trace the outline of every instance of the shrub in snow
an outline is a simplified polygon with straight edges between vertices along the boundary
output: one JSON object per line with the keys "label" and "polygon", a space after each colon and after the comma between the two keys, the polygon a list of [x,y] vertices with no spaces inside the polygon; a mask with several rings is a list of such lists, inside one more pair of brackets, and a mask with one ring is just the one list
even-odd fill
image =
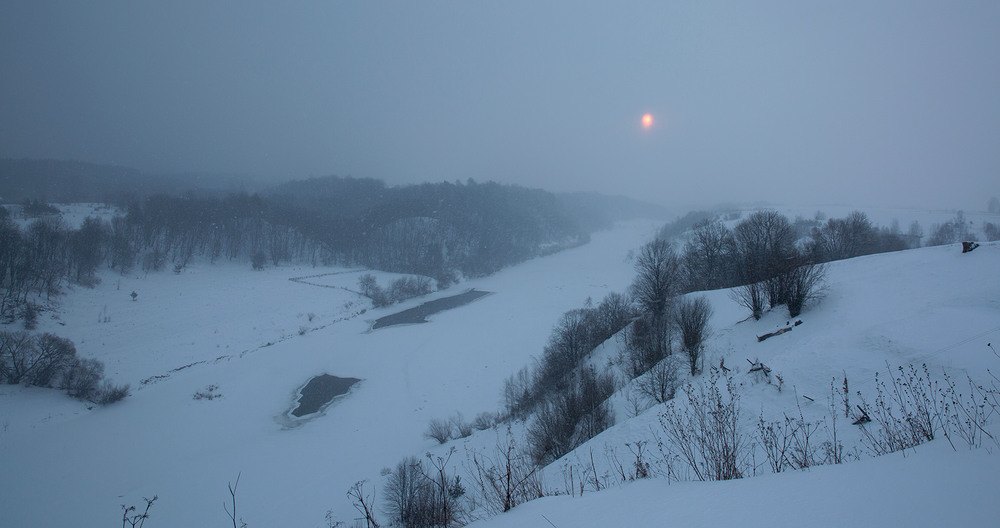
{"label": "shrub in snow", "polygon": [[70,365],[75,356],[76,351],[72,341],[48,333],[36,336],[23,331],[19,332],[0,332],[0,379],[9,384],[23,383],[27,385],[42,386],[50,386]]}
{"label": "shrub in snow", "polygon": [[198,400],[206,399],[211,400],[222,397],[221,393],[215,392],[219,389],[217,385],[212,384],[212,385],[207,386],[205,390],[196,392],[193,396],[193,399]]}
{"label": "shrub in snow", "polygon": [[708,334],[708,322],[712,313],[712,308],[705,296],[695,298],[686,298],[679,303],[675,315],[676,324],[681,334],[681,347],[689,359],[690,371],[692,375],[696,374],[699,368],[699,361],[702,355],[702,345]]}
{"label": "shrub in snow", "polygon": [[557,459],[612,425],[614,421],[614,415],[606,400],[615,392],[614,377],[608,373],[598,373],[592,368],[585,368],[578,371],[569,389],[552,395],[538,407],[528,427],[527,434],[528,448],[534,461],[540,465]]}
{"label": "shrub in snow", "polygon": [[265,268],[267,261],[267,256],[265,252],[261,250],[257,250],[259,251],[254,252],[251,258],[252,270],[262,270]]}
{"label": "shrub in snow", "polygon": [[99,405],[108,405],[122,400],[129,395],[130,385],[126,384],[122,385],[116,385],[106,381],[100,390],[97,393],[95,400]]}
{"label": "shrub in snow", "polygon": [[496,413],[488,412],[478,413],[471,424],[474,429],[482,431],[491,428],[497,424],[499,420]]}
{"label": "shrub in snow", "polygon": [[473,427],[470,423],[465,421],[461,413],[456,413],[450,420],[456,438],[466,438],[472,435]]}
{"label": "shrub in snow", "polygon": [[427,277],[419,276],[405,277],[397,279],[391,283],[386,293],[390,303],[401,302],[401,301],[431,293],[430,281]]}
{"label": "shrub in snow", "polygon": [[89,400],[97,393],[100,382],[103,376],[103,364],[99,361],[87,358],[83,359],[79,358],[75,358],[63,377],[59,388],[66,390],[70,396],[78,399]]}
{"label": "shrub in snow", "polygon": [[752,316],[756,321],[761,318],[766,307],[766,291],[763,282],[749,282],[731,290],[730,296],[734,301],[750,310]]}
{"label": "shrub in snow", "polygon": [[[385,511],[390,516],[393,525],[409,527],[453,526],[462,517],[462,508],[458,500],[466,493],[459,478],[448,475],[448,465],[455,449],[451,449],[446,457],[437,457],[427,454],[427,464],[415,457],[409,457],[397,464],[396,468],[389,473],[383,491],[385,498]],[[365,512],[363,494],[357,493],[352,496],[359,511]],[[377,526],[371,511],[365,513],[369,526]]]}
{"label": "shrub in snow", "polygon": [[956,449],[956,443],[970,448],[981,447],[984,441],[988,441],[1000,448],[1000,441],[988,431],[987,424],[1000,410],[1000,387],[979,385],[968,378],[968,389],[962,390],[946,372],[936,379],[925,364],[918,368],[914,365],[900,366],[886,376],[876,373],[874,401],[870,404],[863,398],[859,407],[863,415],[870,418],[869,423],[858,419],[863,445],[876,456],[904,450],[934,439],[939,433]]}
{"label": "shrub in snow", "polygon": [[679,364],[671,357],[663,360],[637,379],[637,388],[642,395],[657,403],[664,403],[674,398],[677,389],[679,385]]}
{"label": "shrub in snow", "polygon": [[672,325],[665,325],[666,321],[658,321],[648,315],[645,315],[636,319],[627,329],[625,333],[626,372],[630,378],[635,378],[646,372],[670,354],[672,339]]}
{"label": "shrub in snow", "polygon": [[808,263],[791,270],[786,274],[787,306],[790,317],[798,317],[806,303],[821,298],[824,292],[824,286],[826,271],[825,265]]}
{"label": "shrub in snow", "polygon": [[435,418],[430,421],[427,429],[424,434],[425,437],[436,440],[438,443],[443,444],[452,438],[452,432],[453,430],[451,421],[448,420]]}
{"label": "shrub in snow", "polygon": [[743,421],[738,388],[732,378],[728,377],[722,382],[720,372],[713,367],[709,380],[698,385],[690,384],[686,387],[684,401],[676,401],[658,418],[666,438],[663,447],[665,457],[673,457],[681,461],[697,480],[725,480],[742,478],[749,467],[750,445],[749,438],[743,430]]}
{"label": "shrub in snow", "polygon": [[519,504],[544,496],[544,491],[538,466],[534,465],[518,444],[508,426],[505,437],[499,438],[492,452],[487,451],[483,452],[472,450],[470,454],[476,491],[487,512],[493,515],[508,511]]}

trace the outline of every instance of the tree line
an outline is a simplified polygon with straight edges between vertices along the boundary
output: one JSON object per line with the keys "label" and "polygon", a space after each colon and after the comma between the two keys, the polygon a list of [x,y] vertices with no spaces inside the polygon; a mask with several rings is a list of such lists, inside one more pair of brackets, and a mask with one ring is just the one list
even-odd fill
{"label": "tree line", "polygon": [[[265,194],[236,193],[220,196],[191,193],[178,195],[157,194],[122,205],[124,213],[109,220],[89,217],[75,230],[53,215],[42,216],[22,229],[5,208],[0,214],[0,316],[9,321],[22,315],[33,295],[50,298],[69,283],[93,284],[102,265],[124,274],[138,269],[148,272],[169,268],[178,273],[193,260],[247,262],[257,269],[286,262],[322,265],[357,266],[433,277],[442,288],[463,276],[482,276],[533,257],[585,242],[589,234],[565,202],[544,191],[490,183],[445,183],[390,188],[380,181],[331,177],[292,183]],[[47,210],[43,203],[31,202],[33,210]]]}

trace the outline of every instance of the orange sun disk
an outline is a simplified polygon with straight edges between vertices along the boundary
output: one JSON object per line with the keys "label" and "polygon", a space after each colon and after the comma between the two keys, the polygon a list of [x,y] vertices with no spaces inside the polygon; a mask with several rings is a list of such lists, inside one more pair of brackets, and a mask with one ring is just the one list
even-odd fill
{"label": "orange sun disk", "polygon": [[653,115],[647,113],[642,116],[641,122],[644,129],[651,129],[653,122]]}

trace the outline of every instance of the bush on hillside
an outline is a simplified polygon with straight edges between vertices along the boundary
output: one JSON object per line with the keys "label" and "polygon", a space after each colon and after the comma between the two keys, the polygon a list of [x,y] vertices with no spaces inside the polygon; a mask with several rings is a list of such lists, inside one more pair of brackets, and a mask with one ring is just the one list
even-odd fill
{"label": "bush on hillside", "polygon": [[708,336],[708,321],[712,314],[712,307],[705,296],[694,298],[685,298],[678,305],[676,312],[676,325],[680,332],[681,348],[688,357],[691,375],[697,374],[699,368],[699,363],[702,357],[703,343]]}

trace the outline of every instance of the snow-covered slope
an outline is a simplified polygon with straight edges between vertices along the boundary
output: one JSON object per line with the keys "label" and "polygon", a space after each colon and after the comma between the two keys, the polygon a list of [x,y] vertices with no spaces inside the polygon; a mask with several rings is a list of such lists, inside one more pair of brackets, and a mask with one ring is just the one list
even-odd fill
{"label": "snow-covered slope", "polygon": [[[715,309],[711,324],[715,331],[707,345],[707,365],[718,365],[721,359],[732,371],[740,392],[747,434],[751,434],[759,416],[770,421],[801,412],[807,422],[822,423],[815,439],[825,441],[832,416],[841,412],[842,401],[831,391],[840,389],[844,376],[849,380],[854,404],[859,390],[872,402],[876,371],[884,380],[902,365],[924,365],[940,382],[945,372],[963,386],[967,375],[977,382],[993,382],[987,371],[1000,372],[1000,359],[986,344],[1000,342],[1000,244],[990,243],[964,256],[956,245],[863,257],[829,264],[827,296],[798,317],[804,322],[791,331],[759,343],[756,337],[788,325],[787,311],[776,309],[755,322],[723,290],[694,295],[706,295]],[[839,439],[861,459],[838,466],[815,467],[806,472],[761,475],[739,481],[715,483],[667,482],[663,457],[655,446],[667,437],[658,418],[669,404],[653,406],[630,420],[624,395],[631,387],[615,396],[619,423],[546,468],[546,479],[550,487],[570,494],[565,483],[571,467],[579,477],[615,480],[614,460],[628,464],[635,459],[625,443],[648,442],[644,458],[662,478],[578,497],[546,498],[474,526],[693,526],[983,526],[995,524],[1000,513],[994,497],[1000,488],[1000,463],[995,444],[972,452],[958,444],[957,452],[941,437],[904,455],[899,453],[876,459],[866,452],[857,429],[839,415]],[[746,360],[762,361],[784,380],[782,390],[751,373]],[[768,473],[763,451],[757,450],[758,472]],[[995,437],[1000,429],[995,416],[990,428]]]}
{"label": "snow-covered slope", "polygon": [[995,526],[1000,512],[995,498],[1000,486],[997,455],[981,451],[953,453],[947,445],[923,445],[906,458],[898,455],[844,465],[815,467],[807,471],[765,475],[747,479],[718,482],[668,482],[663,479],[644,480],[580,497],[548,497],[524,504],[503,515],[470,525],[477,528],[570,527],[655,527],[672,526],[716,528],[720,526],[759,527],[910,527]]}

